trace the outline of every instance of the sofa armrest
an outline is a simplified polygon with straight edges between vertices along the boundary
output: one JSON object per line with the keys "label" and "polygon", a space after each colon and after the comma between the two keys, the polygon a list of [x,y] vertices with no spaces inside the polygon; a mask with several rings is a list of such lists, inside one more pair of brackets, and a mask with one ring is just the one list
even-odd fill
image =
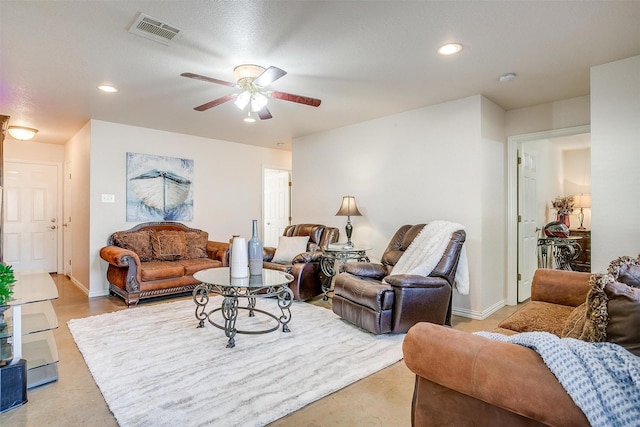
{"label": "sofa armrest", "polygon": [[559,426],[588,425],[586,418],[536,352],[520,345],[495,341],[465,332],[429,323],[418,323],[410,329],[403,343],[404,360],[407,367],[418,376],[447,388],[487,403],[545,424]]}
{"label": "sofa armrest", "polygon": [[532,283],[532,290],[531,301],[540,301],[576,307],[585,302],[590,288],[589,283],[590,273],[561,270],[545,269],[539,269],[535,271]]}
{"label": "sofa armrest", "polygon": [[384,278],[384,281],[393,287],[414,288],[439,288],[449,284],[446,279],[439,277],[424,276],[420,275],[400,274],[396,275],[391,275]]}
{"label": "sofa armrest", "polygon": [[116,246],[105,246],[100,251],[100,257],[113,266],[122,268],[125,267],[129,267],[129,258],[133,259],[138,268],[140,265],[140,260],[138,255],[133,251]]}
{"label": "sofa armrest", "polygon": [[371,278],[375,279],[380,280],[385,277],[388,273],[386,267],[381,264],[364,262],[348,262],[343,265],[343,271],[360,277]]}
{"label": "sofa armrest", "polygon": [[206,248],[208,258],[221,261],[224,267],[229,266],[229,260],[228,256],[229,252],[229,242],[208,241]]}

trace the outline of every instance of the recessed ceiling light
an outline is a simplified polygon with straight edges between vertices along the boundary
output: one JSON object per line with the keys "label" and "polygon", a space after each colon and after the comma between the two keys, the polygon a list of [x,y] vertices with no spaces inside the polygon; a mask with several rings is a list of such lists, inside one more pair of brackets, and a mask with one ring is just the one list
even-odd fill
{"label": "recessed ceiling light", "polygon": [[463,47],[461,44],[455,43],[450,43],[442,46],[437,50],[438,54],[446,56],[448,55],[452,55],[458,53],[462,51]]}
{"label": "recessed ceiling light", "polygon": [[503,74],[499,77],[499,81],[502,83],[511,81],[515,79],[516,77],[516,73],[510,72],[508,73]]}
{"label": "recessed ceiling light", "polygon": [[113,93],[118,92],[118,89],[110,85],[102,85],[98,86],[98,89],[104,92]]}

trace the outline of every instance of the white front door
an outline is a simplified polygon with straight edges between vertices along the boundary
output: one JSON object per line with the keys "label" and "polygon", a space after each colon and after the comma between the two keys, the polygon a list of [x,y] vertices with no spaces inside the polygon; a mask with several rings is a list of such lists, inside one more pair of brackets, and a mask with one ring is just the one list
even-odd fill
{"label": "white front door", "polygon": [[537,267],[537,245],[539,228],[537,226],[536,216],[537,204],[537,171],[536,156],[532,151],[527,149],[527,143],[521,143],[518,150],[519,161],[518,170],[518,214],[519,218],[518,229],[518,287],[517,298],[518,302],[522,302],[531,297],[532,278]]}
{"label": "white front door", "polygon": [[37,164],[8,161],[4,163],[4,222],[3,245],[4,261],[13,266],[15,271],[41,270],[47,272],[58,272],[58,166],[49,164]]}
{"label": "white front door", "polygon": [[263,238],[264,246],[277,247],[279,236],[283,235],[284,230],[290,223],[290,174],[288,170],[264,169],[263,178]]}

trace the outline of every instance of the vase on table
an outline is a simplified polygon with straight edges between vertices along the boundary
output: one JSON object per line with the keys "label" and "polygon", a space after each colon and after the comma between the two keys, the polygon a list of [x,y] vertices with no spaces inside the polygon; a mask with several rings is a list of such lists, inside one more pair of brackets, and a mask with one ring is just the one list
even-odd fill
{"label": "vase on table", "polygon": [[561,222],[567,226],[567,228],[570,228],[570,219],[569,214],[564,214],[558,213],[557,216],[556,220],[560,222]]}
{"label": "vase on table", "polygon": [[257,220],[252,220],[252,237],[248,243],[248,253],[249,267],[250,275],[255,276],[262,274],[263,262],[263,242],[259,239],[258,234],[258,229]]}
{"label": "vase on table", "polygon": [[245,278],[249,276],[248,267],[247,245],[246,240],[242,237],[234,237],[231,247],[230,274],[231,278]]}

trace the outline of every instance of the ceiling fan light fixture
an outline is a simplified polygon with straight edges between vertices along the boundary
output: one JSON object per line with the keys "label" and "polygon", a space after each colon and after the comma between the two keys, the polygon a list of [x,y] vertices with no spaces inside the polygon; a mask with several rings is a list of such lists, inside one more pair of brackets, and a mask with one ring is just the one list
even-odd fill
{"label": "ceiling fan light fixture", "polygon": [[24,141],[32,139],[38,131],[38,129],[21,126],[9,126],[8,129],[9,134],[15,139]]}
{"label": "ceiling fan light fixture", "polygon": [[263,94],[259,92],[256,92],[252,94],[251,99],[251,112],[257,112],[262,110],[266,106],[268,102],[268,98]]}
{"label": "ceiling fan light fixture", "polygon": [[244,110],[247,106],[251,100],[251,96],[250,92],[246,91],[243,91],[243,92],[239,94],[234,102],[234,103],[239,109]]}

